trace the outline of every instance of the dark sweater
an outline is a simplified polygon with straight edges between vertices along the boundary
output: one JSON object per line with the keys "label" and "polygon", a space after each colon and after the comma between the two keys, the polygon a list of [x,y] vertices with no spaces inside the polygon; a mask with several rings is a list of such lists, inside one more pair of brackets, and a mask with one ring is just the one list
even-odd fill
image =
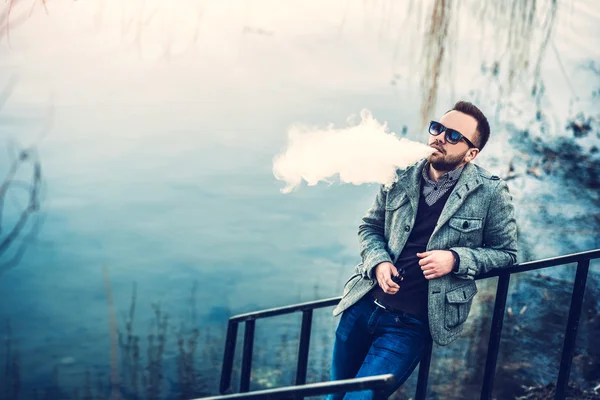
{"label": "dark sweater", "polygon": [[423,195],[420,196],[418,209],[413,229],[404,247],[395,264],[397,268],[403,267],[405,269],[404,280],[399,283],[400,287],[399,291],[394,295],[386,294],[377,284],[372,291],[373,296],[377,298],[381,304],[409,314],[424,321],[428,320],[428,281],[424,276],[419,264],[420,258],[415,254],[424,252],[446,202],[452,192],[451,188],[431,206],[426,203]]}

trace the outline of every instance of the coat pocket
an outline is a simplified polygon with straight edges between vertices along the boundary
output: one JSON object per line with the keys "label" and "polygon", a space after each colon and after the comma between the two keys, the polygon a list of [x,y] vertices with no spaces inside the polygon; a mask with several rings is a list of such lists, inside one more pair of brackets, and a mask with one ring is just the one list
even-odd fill
{"label": "coat pocket", "polygon": [[462,246],[469,247],[481,245],[483,228],[483,219],[474,217],[452,217],[449,222],[450,229],[450,234],[449,243],[454,246]]}
{"label": "coat pocket", "polygon": [[444,324],[447,329],[452,329],[461,325],[467,320],[471,307],[473,298],[477,292],[477,288],[475,282],[472,282],[467,285],[464,285],[446,292],[445,310],[444,319]]}
{"label": "coat pocket", "polygon": [[482,218],[464,217],[452,217],[450,220],[449,225],[453,228],[461,232],[466,233],[472,232],[478,230],[482,228]]}

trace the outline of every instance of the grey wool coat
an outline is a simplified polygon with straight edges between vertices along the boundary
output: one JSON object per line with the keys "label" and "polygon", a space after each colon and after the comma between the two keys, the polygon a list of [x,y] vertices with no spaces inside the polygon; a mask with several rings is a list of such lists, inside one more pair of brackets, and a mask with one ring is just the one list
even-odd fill
{"label": "grey wool coat", "polygon": [[[428,312],[430,333],[434,342],[440,345],[448,345],[462,334],[477,288],[474,277],[491,269],[509,266],[517,261],[517,229],[511,195],[505,182],[475,164],[467,162],[445,205],[427,245],[426,250],[454,250],[460,257],[459,270],[428,281]],[[337,316],[368,293],[376,285],[375,268],[379,263],[387,261],[395,264],[412,230],[419,202],[421,173],[426,163],[426,158],[417,163],[397,172],[398,181],[388,188],[382,185],[371,207],[363,218],[358,232],[362,262],[355,267],[355,272],[345,284],[342,299],[332,313]]]}

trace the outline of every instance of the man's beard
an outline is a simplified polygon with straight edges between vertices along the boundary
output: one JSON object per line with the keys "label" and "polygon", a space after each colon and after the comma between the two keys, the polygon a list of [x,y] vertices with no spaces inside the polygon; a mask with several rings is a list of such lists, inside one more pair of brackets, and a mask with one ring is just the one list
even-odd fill
{"label": "man's beard", "polygon": [[466,153],[462,155],[452,156],[445,155],[441,156],[435,156],[435,153],[428,156],[428,160],[432,167],[437,170],[447,172],[453,170],[461,164],[463,160]]}

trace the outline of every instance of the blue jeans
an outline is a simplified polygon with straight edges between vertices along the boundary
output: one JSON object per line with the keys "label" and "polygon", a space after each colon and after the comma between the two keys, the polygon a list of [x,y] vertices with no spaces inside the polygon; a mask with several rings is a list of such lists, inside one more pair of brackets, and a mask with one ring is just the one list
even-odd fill
{"label": "blue jeans", "polygon": [[[377,306],[373,301],[370,294],[366,294],[361,300],[343,312],[337,328],[334,346],[331,373],[331,380],[348,379],[386,374],[393,374],[395,378],[388,396],[398,389],[408,378],[414,370],[431,342],[428,323],[407,315],[393,314]],[[372,391],[360,391],[328,395],[327,400],[343,400],[373,399]]]}

